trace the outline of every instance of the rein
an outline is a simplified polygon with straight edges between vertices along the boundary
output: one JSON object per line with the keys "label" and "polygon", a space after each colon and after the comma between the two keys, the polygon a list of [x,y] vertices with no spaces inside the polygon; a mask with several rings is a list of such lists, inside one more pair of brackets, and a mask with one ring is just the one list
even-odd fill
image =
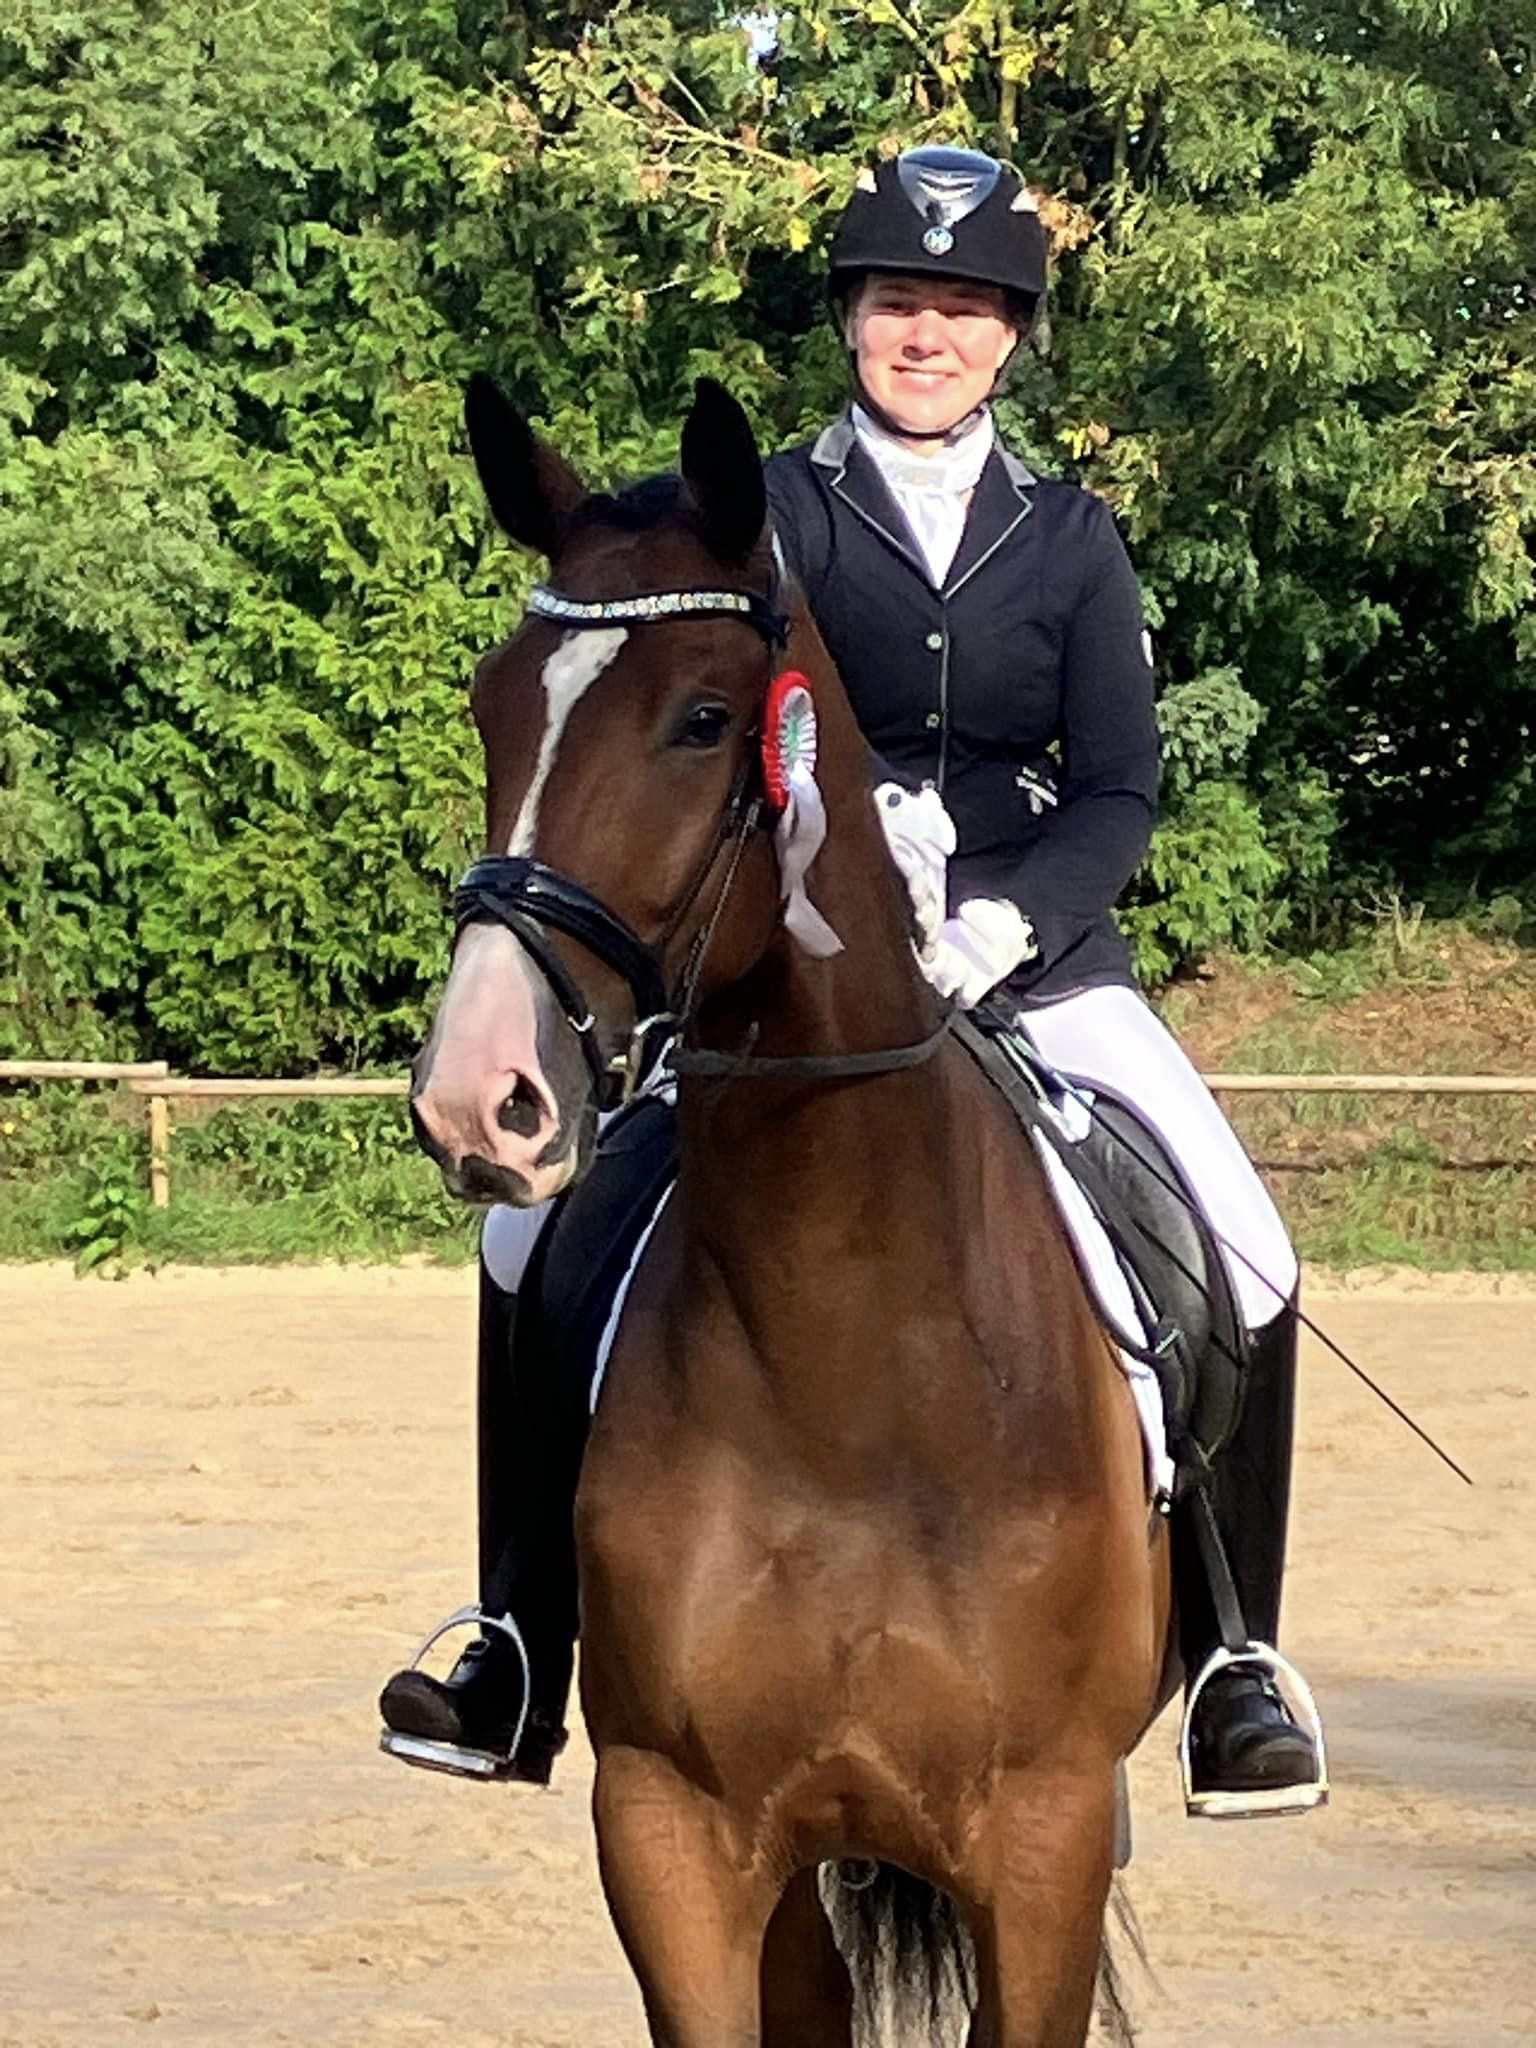
{"label": "rein", "polygon": [[[706,957],[749,842],[768,810],[756,728],[711,843],[688,890],[655,946],[647,945],[622,918],[583,886],[533,858],[489,855],[470,866],[451,898],[455,937],[470,923],[498,922],[519,940],[545,976],[566,1021],[577,1036],[600,1110],[627,1104],[669,1043],[686,1025]],[[787,643],[788,621],[768,597],[732,589],[684,589],[584,601],[539,584],[529,595],[528,610],[578,632],[683,617],[738,617],[761,636],[770,655]],[[885,1050],[826,1056],[763,1056],[754,1054],[755,1024],[741,1052],[675,1049],[670,1064],[678,1074],[729,1080],[748,1078],[816,1080],[854,1078],[914,1068],[934,1056],[949,1032],[953,1014],[947,1012],[934,1032],[919,1043]],[[552,931],[573,939],[627,985],[635,1015],[626,1049],[606,1060],[597,1042],[595,1013],[548,939]],[[675,990],[668,992],[661,956],[695,905],[726,846],[731,853],[715,901],[696,934]]]}
{"label": "rein", "polygon": [[934,1031],[922,1040],[899,1047],[838,1055],[782,1056],[754,1054],[753,1050],[759,1027],[752,1025],[745,1047],[737,1053],[681,1049],[674,1052],[669,1063],[676,1074],[727,1081],[739,1079],[806,1080],[863,1078],[920,1067],[936,1055],[952,1030],[956,1016],[953,1006],[947,1007]]}

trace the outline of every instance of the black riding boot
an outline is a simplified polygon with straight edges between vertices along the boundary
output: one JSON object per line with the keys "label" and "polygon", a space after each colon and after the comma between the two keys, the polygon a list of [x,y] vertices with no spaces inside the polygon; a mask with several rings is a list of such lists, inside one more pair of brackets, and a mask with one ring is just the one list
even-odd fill
{"label": "black riding boot", "polygon": [[479,1429],[480,1603],[444,1625],[479,1622],[481,1630],[445,1681],[415,1669],[394,1675],[382,1693],[383,1747],[406,1760],[470,1776],[545,1782],[566,1739],[565,1722],[579,1618],[574,1506],[589,1426],[593,1359],[636,1241],[675,1170],[675,1112],[663,1097],[641,1097],[604,1131],[586,1178],[569,1192],[538,1240],[517,1298],[498,1288],[481,1265],[478,1425]]}
{"label": "black riding boot", "polygon": [[[1250,1642],[1257,1654],[1225,1664],[1197,1684],[1207,1662],[1224,1643],[1206,1569],[1185,1572],[1181,1595],[1181,1647],[1193,1691],[1188,1712],[1188,1811],[1218,1818],[1301,1811],[1326,1801],[1326,1781],[1321,1741],[1308,1698],[1290,1699],[1277,1681],[1277,1646],[1290,1487],[1298,1326],[1294,1301],[1251,1339],[1251,1364],[1238,1431],[1215,1461],[1211,1496],[1215,1519]],[[1196,1550],[1194,1530],[1186,1540]]]}
{"label": "black riding boot", "polygon": [[537,1346],[526,1347],[520,1374],[514,1355],[518,1297],[499,1288],[481,1264],[478,1365],[479,1608],[462,1610],[449,1624],[480,1621],[482,1634],[468,1644],[444,1681],[413,1666],[390,1677],[378,1702],[385,1724],[380,1746],[405,1761],[466,1776],[546,1784],[567,1736],[563,1723],[572,1670],[577,1615],[571,1512],[587,1421],[584,1403],[573,1410],[553,1375],[529,1368]]}

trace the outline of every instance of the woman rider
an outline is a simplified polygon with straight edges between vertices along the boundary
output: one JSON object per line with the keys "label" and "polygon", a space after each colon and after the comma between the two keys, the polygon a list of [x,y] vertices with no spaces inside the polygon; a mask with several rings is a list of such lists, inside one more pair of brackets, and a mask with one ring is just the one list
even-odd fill
{"label": "woman rider", "polygon": [[[1186,1057],[1140,996],[1111,908],[1147,851],[1158,775],[1151,654],[1134,573],[1104,503],[1076,486],[1040,480],[998,441],[989,402],[1010,355],[1031,330],[1046,287],[1046,242],[1032,198],[1012,169],[975,152],[927,147],[865,171],[833,237],[829,286],[850,354],[851,406],[813,444],[782,453],[766,466],[773,525],[885,775],[893,850],[917,896],[939,894],[923,964],[939,988],[968,1007],[990,993],[1016,1010],[1022,1030],[1060,1071],[1127,1098],[1162,1135],[1236,1258],[1230,1277],[1251,1336],[1251,1366],[1239,1429],[1218,1460],[1214,1505],[1251,1639],[1276,1643],[1289,1483],[1296,1352],[1296,1259],[1257,1175]],[[552,1462],[544,1397],[516,1393],[506,1364],[516,1292],[543,1221],[540,1211],[493,1210],[481,1255],[481,1613],[513,1613],[533,1667],[531,1701],[511,1639],[489,1627],[443,1682],[415,1669],[395,1675],[382,1694],[386,1748],[439,1767],[545,1783],[561,1743],[571,1634],[538,1591],[540,1557],[565,1558],[578,1453]],[[1190,1722],[1193,1811],[1293,1811],[1321,1798],[1321,1754],[1262,1663],[1234,1663],[1201,1686]],[[1196,1671],[1219,1636],[1199,1589],[1185,1601],[1185,1664]],[[539,1446],[509,1482],[506,1448],[516,1437]]]}

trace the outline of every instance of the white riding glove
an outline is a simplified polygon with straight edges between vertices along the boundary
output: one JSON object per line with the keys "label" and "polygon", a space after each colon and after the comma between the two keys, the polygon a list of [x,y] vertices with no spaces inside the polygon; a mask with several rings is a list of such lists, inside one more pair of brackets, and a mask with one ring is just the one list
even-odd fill
{"label": "white riding glove", "polygon": [[956,914],[943,922],[932,945],[918,956],[924,976],[941,995],[953,997],[962,1009],[971,1009],[1021,964],[1038,957],[1039,947],[1033,925],[1010,900],[972,897],[961,904]]}
{"label": "white riding glove", "polygon": [[884,782],[874,790],[874,802],[892,857],[907,884],[919,933],[921,952],[933,944],[945,917],[947,905],[947,861],[956,846],[955,826],[938,794],[933,790],[911,793],[894,782]]}
{"label": "white riding glove", "polygon": [[954,998],[962,1008],[971,1008],[1019,965],[1038,956],[1038,942],[1032,925],[1009,900],[974,897],[961,904],[953,917],[947,917],[947,862],[956,845],[955,826],[936,791],[909,792],[889,781],[874,791],[876,808],[893,857],[909,888],[919,935],[917,955],[924,976],[941,995]]}

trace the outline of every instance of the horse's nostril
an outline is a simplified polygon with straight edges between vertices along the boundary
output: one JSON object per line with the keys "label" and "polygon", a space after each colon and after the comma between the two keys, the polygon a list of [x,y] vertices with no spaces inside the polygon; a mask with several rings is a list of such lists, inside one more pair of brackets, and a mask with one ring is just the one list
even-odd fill
{"label": "horse's nostril", "polygon": [[497,1113],[497,1122],[501,1129],[526,1138],[536,1136],[544,1120],[545,1114],[542,1100],[529,1081],[520,1075],[513,1089],[500,1106]]}

